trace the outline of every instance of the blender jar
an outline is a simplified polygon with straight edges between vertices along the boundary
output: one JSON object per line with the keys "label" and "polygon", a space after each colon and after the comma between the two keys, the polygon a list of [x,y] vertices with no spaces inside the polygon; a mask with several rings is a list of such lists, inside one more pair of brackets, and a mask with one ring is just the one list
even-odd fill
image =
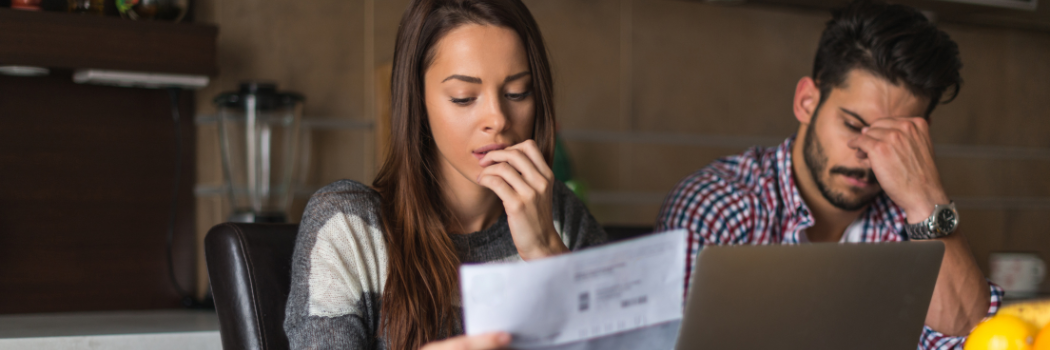
{"label": "blender jar", "polygon": [[278,92],[275,84],[252,82],[240,83],[239,91],[222,93],[213,100],[218,110],[220,143],[226,191],[233,209],[229,222],[286,222],[291,199],[294,194],[293,181],[304,99],[302,95],[291,92]]}

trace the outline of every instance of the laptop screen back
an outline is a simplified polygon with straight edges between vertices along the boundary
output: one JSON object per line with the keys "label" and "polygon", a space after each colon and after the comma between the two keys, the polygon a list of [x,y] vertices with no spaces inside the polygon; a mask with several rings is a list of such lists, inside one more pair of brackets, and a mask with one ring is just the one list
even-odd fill
{"label": "laptop screen back", "polygon": [[944,250],[942,242],[922,242],[863,244],[822,243],[793,246],[713,246],[704,248],[695,263],[686,307],[677,345],[677,349],[913,349],[917,347],[938,274]]}

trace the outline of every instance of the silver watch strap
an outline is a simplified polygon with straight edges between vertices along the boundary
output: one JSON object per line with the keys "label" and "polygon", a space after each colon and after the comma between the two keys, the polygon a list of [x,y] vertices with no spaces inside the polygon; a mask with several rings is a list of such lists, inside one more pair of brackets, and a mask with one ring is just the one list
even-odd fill
{"label": "silver watch strap", "polygon": [[[910,240],[922,240],[938,238],[946,236],[952,233],[956,228],[958,221],[957,213],[953,201],[946,205],[937,205],[931,216],[920,222],[915,224],[906,225],[905,230]],[[944,210],[951,210],[954,215],[954,221],[949,231],[944,228],[939,228],[936,221],[939,213]]]}
{"label": "silver watch strap", "polygon": [[932,225],[933,216],[919,223],[906,225],[905,230],[907,232],[909,239],[914,240],[923,240],[937,238],[933,235],[933,231],[930,227],[931,223]]}

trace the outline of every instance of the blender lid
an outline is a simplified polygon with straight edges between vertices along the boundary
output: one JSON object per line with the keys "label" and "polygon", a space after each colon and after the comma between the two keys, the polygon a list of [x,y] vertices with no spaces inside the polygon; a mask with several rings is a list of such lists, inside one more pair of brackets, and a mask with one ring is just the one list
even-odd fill
{"label": "blender lid", "polygon": [[245,102],[248,96],[256,96],[256,110],[269,110],[281,108],[293,107],[297,104],[303,102],[304,98],[301,94],[293,92],[278,92],[275,83],[250,81],[240,83],[238,91],[230,91],[222,93],[214,98],[214,102],[217,107],[236,108],[241,109],[245,108]]}

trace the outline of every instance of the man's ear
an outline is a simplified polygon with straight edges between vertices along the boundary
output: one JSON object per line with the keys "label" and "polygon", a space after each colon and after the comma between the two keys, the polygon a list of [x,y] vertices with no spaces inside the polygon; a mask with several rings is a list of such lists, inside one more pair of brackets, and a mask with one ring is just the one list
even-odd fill
{"label": "man's ear", "polygon": [[809,124],[814,112],[820,101],[820,91],[817,87],[814,80],[809,77],[802,77],[797,84],[793,102],[793,110],[797,120],[803,124]]}

